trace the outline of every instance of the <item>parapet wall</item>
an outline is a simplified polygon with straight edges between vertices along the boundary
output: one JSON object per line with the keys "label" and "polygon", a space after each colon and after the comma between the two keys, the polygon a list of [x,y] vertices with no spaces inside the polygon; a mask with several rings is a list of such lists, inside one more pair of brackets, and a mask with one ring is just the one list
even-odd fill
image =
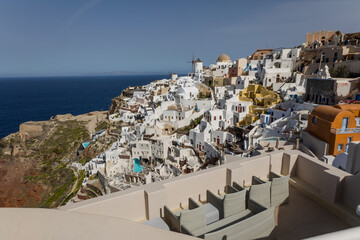
{"label": "parapet wall", "polygon": [[303,144],[313,153],[320,159],[322,156],[327,155],[328,155],[329,149],[329,144],[313,136],[307,132],[305,131],[304,130],[301,134],[301,138],[303,139]]}
{"label": "parapet wall", "polygon": [[197,172],[158,182],[118,192],[64,207],[60,209],[62,210],[124,218],[133,221],[142,221],[156,217],[163,216],[163,208],[165,204],[171,209],[177,209],[183,207],[187,207],[189,196],[195,200],[206,200],[206,190],[210,190],[215,193],[224,193],[225,186],[235,181],[241,185],[250,186],[252,176],[256,176],[262,179],[267,179],[270,171],[284,175],[289,175],[310,193],[330,204],[341,204],[351,209],[360,204],[360,191],[357,190],[360,185],[360,177],[355,177],[341,170],[326,164],[297,150],[281,151],[267,155],[263,155],[251,158],[241,158],[237,161]]}

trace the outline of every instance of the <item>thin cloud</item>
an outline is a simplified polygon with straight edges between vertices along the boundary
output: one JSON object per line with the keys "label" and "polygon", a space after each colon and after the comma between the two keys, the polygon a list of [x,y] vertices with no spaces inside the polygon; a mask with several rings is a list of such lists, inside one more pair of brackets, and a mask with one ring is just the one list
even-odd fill
{"label": "thin cloud", "polygon": [[86,3],[71,16],[66,20],[65,25],[63,29],[65,29],[69,27],[75,23],[78,19],[90,9],[94,7],[100,3],[104,1],[105,0],[91,0]]}

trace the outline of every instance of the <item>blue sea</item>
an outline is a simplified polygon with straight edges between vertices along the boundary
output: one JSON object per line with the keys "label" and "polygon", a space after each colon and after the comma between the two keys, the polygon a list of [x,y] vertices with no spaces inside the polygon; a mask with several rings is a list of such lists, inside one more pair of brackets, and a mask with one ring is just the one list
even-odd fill
{"label": "blue sea", "polygon": [[135,76],[114,76],[66,77],[52,77],[0,78],[0,138],[4,137],[13,132],[17,132],[21,123],[28,121],[33,121],[48,120],[52,116],[69,113],[76,115],[98,110],[108,110],[111,104],[111,99],[121,94],[122,90],[130,86],[144,85],[156,80],[170,77],[166,75],[141,75]]}

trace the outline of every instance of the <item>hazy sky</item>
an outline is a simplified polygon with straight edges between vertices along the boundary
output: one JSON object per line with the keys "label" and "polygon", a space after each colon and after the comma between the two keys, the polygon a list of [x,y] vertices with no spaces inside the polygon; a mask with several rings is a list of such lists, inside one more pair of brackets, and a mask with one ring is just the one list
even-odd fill
{"label": "hazy sky", "polygon": [[258,48],[292,47],[305,41],[305,33],[323,29],[347,32],[360,32],[360,0],[285,0],[229,1],[193,0],[189,1],[157,0],[132,1],[112,0],[0,0],[0,76],[9,75],[69,75],[103,73],[118,71],[145,72],[191,72],[191,64],[187,63],[191,58],[192,52],[203,60],[206,65],[215,62],[220,54],[227,53],[232,60],[249,55]]}

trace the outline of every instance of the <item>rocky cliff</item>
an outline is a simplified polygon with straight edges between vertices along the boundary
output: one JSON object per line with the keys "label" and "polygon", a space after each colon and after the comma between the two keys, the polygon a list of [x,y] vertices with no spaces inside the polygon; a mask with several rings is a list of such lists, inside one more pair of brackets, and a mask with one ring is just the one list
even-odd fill
{"label": "rocky cliff", "polygon": [[112,114],[118,111],[122,105],[122,97],[121,95],[112,99],[110,108],[109,110],[109,114]]}
{"label": "rocky cliff", "polygon": [[[69,166],[69,162],[80,160],[77,154],[77,150],[81,143],[89,139],[91,133],[96,131],[100,127],[106,126],[108,112],[91,112],[91,113],[75,116],[69,114],[63,115],[58,115],[47,121],[33,122],[27,122],[20,125],[19,132],[10,135],[0,140],[0,207],[56,207],[65,199],[77,179],[73,171]],[[88,158],[100,153],[102,145],[85,152]]]}
{"label": "rocky cliff", "polygon": [[128,88],[124,89],[120,95],[112,99],[112,102],[109,110],[109,114],[112,114],[116,112],[122,107],[124,102],[123,99],[126,98],[131,98],[133,95],[135,89],[136,91],[136,88],[140,88],[143,86],[136,86],[138,87]]}

